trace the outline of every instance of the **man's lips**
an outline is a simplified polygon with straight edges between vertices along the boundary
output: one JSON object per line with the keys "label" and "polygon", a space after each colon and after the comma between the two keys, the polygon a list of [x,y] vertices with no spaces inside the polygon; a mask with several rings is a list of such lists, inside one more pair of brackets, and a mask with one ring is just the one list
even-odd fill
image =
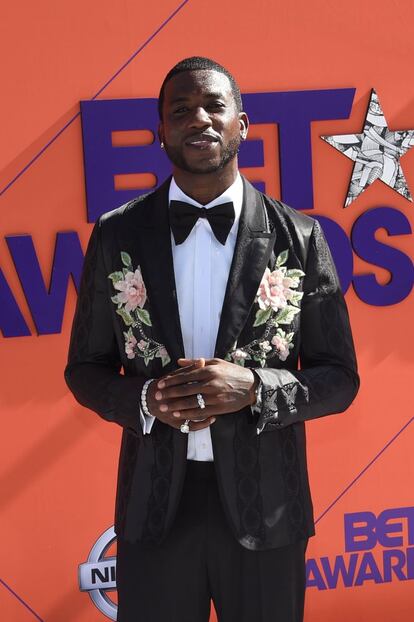
{"label": "man's lips", "polygon": [[199,135],[194,135],[189,138],[185,141],[185,145],[199,149],[207,149],[213,147],[220,142],[218,137],[214,136],[210,134],[197,134]]}

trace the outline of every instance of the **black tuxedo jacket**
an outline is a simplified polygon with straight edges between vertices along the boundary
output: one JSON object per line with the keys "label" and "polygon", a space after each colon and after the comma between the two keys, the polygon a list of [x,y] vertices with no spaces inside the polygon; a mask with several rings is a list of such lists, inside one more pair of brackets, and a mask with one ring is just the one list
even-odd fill
{"label": "black tuxedo jacket", "polygon": [[[263,382],[263,402],[261,414],[253,415],[250,408],[218,417],[211,428],[214,461],[223,507],[235,536],[244,547],[254,550],[274,548],[305,538],[314,533],[312,506],[307,474],[304,421],[345,410],[355,397],[359,385],[353,343],[345,304],[331,256],[318,222],[257,191],[244,179],[244,198],[235,250],[223,305],[215,352],[215,357],[224,358],[234,349],[262,338],[265,325],[254,326],[257,309],[255,298],[265,268],[274,269],[276,257],[288,250],[286,267],[305,272],[298,289],[304,292],[300,309],[287,329],[294,335],[289,355],[285,362],[274,356],[262,367],[257,361],[249,360],[244,364],[256,368]],[[166,536],[174,518],[185,475],[188,436],[156,419],[150,435],[142,435],[139,416],[140,391],[146,379],[159,377],[177,367],[176,360],[184,355],[174,278],[168,210],[169,179],[159,189],[104,215],[95,225],[87,251],[65,375],[68,385],[78,401],[107,420],[120,424],[123,428],[118,477],[115,526],[117,533],[127,540],[157,544]],[[161,358],[128,358],[125,351],[126,329],[124,320],[115,310],[113,281],[107,276],[122,269],[121,252],[128,253],[134,270],[140,266],[148,297],[146,306],[153,324],[145,327],[152,340],[165,346],[172,362],[163,366]]]}

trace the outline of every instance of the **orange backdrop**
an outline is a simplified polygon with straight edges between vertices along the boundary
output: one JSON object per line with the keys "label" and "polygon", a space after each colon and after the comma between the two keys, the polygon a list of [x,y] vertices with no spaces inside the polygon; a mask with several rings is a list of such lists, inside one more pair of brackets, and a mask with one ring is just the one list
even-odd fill
{"label": "orange backdrop", "polygon": [[[195,54],[211,56],[234,72],[244,92],[357,87],[350,119],[312,123],[313,174],[315,211],[336,220],[348,234],[356,218],[370,208],[387,204],[413,219],[413,205],[378,181],[347,210],[342,210],[353,164],[319,139],[319,135],[361,132],[371,87],[376,89],[391,129],[414,128],[414,82],[412,78],[414,4],[409,0],[375,2],[312,0],[293,0],[289,2],[234,0],[140,2],[99,0],[25,1],[3,2],[0,36],[3,95],[0,100],[1,146],[0,188],[14,181],[1,195],[0,265],[32,336],[1,339],[1,380],[0,491],[2,550],[0,570],[0,619],[5,621],[92,622],[105,619],[77,585],[77,566],[85,561],[96,538],[112,524],[117,459],[120,431],[77,405],[64,384],[63,373],[76,294],[73,282],[69,285],[61,334],[38,336],[5,240],[4,235],[31,234],[45,281],[48,286],[57,231],[78,231],[84,249],[91,230],[86,213],[80,117],[59,133],[79,109],[79,100],[92,98],[137,50],[135,58],[116,76],[98,98],[156,97],[163,76],[178,59]],[[308,423],[309,462],[318,534],[311,542],[307,554],[314,560],[327,557],[331,563],[344,552],[344,514],[414,506],[412,483],[414,477],[412,371],[412,296],[393,306],[372,307],[360,301],[351,287],[347,294],[363,382],[357,401],[347,413]],[[340,579],[336,589],[308,588],[305,618],[307,622],[411,621],[414,609],[414,582],[400,580],[395,572],[391,581],[380,583],[367,579],[359,586],[345,587]],[[265,144],[267,190],[279,193],[276,152],[268,146],[276,139],[270,128]],[[355,273],[373,272],[383,284],[390,274],[355,257]],[[409,185],[414,194],[414,148],[401,161]],[[399,235],[386,242],[410,255],[412,235]],[[402,555],[410,544],[407,519],[392,521],[403,536]],[[372,551],[380,569],[385,548],[379,544]],[[380,230],[376,238],[387,241],[386,231]]]}

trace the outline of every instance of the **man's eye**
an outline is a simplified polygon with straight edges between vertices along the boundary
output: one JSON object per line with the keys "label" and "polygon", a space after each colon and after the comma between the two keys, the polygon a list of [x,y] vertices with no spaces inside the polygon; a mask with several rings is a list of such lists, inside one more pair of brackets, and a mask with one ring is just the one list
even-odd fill
{"label": "man's eye", "polygon": [[182,113],[187,112],[188,108],[184,106],[178,108],[173,111],[175,113],[173,114],[178,114]]}
{"label": "man's eye", "polygon": [[225,106],[226,105],[221,102],[211,102],[208,107],[211,108],[215,109],[224,108]]}

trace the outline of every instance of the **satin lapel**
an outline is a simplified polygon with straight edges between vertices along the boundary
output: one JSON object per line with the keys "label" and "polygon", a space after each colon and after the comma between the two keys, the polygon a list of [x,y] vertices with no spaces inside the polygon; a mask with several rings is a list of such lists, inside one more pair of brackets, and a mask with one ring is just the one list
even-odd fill
{"label": "satin lapel", "polygon": [[184,350],[179,315],[176,291],[172,252],[170,228],[168,216],[168,194],[170,178],[162,186],[147,199],[147,204],[144,209],[137,210],[137,218],[130,232],[137,247],[137,253],[148,295],[152,317],[161,332],[160,341],[164,344],[175,368],[177,359],[184,356]]}
{"label": "satin lapel", "polygon": [[235,249],[227,285],[221,316],[215,351],[215,357],[223,358],[232,347],[239,336],[245,324],[250,311],[262,277],[269,260],[274,244],[276,235],[275,231],[271,232],[269,226],[261,196],[248,181],[243,178],[244,188],[243,203]]}

